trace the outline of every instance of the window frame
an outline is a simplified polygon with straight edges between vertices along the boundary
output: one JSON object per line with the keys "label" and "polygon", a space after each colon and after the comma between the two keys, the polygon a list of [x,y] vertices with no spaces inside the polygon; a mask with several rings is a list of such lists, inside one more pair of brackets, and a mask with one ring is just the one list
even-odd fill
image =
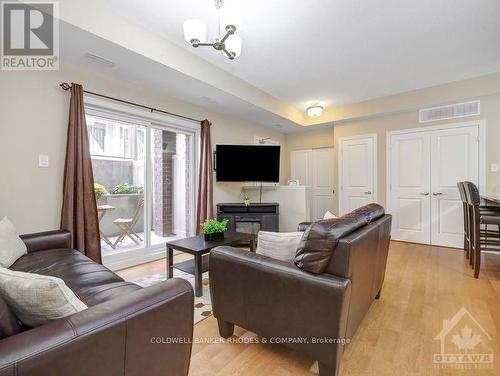
{"label": "window frame", "polygon": [[[196,177],[198,177],[200,124],[172,116],[150,112],[140,108],[94,97],[90,95],[84,95],[85,115],[89,115],[145,127],[145,182],[144,186],[145,204],[144,210],[145,222],[145,229],[151,232],[152,194],[151,183],[152,179],[151,156],[151,130],[156,128],[167,131],[186,134],[192,137],[192,164],[189,178],[192,184],[192,188],[190,193],[194,214],[190,220],[190,233],[196,233],[196,215],[198,184]],[[145,247],[103,256],[103,264],[114,270],[164,258],[166,257],[166,250],[164,244],[151,245],[150,233],[145,240]],[[103,158],[118,159],[114,157],[91,155],[97,158]]]}

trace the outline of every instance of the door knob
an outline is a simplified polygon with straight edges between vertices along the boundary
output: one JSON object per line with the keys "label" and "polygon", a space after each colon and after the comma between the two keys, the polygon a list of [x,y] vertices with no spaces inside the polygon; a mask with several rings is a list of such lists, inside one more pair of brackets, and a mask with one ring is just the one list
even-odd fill
{"label": "door knob", "polygon": [[443,195],[443,193],[441,192],[433,192],[433,195],[436,196]]}
{"label": "door knob", "polygon": [[421,192],[420,195],[427,196],[429,195],[429,192]]}
{"label": "door knob", "polygon": [[373,194],[372,193],[371,191],[365,191],[364,194],[369,195]]}

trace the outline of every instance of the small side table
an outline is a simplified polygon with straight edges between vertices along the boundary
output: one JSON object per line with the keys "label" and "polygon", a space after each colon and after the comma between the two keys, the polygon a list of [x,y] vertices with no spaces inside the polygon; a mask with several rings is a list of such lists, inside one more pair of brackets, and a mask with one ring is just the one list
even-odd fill
{"label": "small side table", "polygon": [[[200,298],[203,294],[202,285],[202,274],[208,270],[208,253],[215,247],[227,245],[234,245],[249,242],[250,251],[255,252],[255,241],[256,235],[250,234],[227,231],[225,234],[224,239],[212,241],[205,241],[202,235],[181,239],[166,243],[167,253],[167,278],[173,278],[173,267],[179,269],[195,276],[195,296]],[[173,249],[193,255],[195,259],[173,264],[173,263]]]}

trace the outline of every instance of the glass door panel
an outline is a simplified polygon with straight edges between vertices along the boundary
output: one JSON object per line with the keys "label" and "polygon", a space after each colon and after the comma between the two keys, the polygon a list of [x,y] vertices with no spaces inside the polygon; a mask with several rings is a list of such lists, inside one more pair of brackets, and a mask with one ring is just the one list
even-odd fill
{"label": "glass door panel", "polygon": [[101,247],[103,256],[146,247],[144,204],[144,198],[146,150],[146,128],[140,125],[87,114],[87,125],[98,209],[99,223],[101,235]]}
{"label": "glass door panel", "polygon": [[193,200],[193,148],[193,135],[162,128],[151,128],[151,204],[151,246],[163,244],[168,240],[192,236]]}

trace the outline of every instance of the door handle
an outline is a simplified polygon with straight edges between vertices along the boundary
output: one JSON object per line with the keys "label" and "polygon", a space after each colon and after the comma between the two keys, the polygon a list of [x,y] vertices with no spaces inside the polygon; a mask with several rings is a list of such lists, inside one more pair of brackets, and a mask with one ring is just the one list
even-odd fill
{"label": "door handle", "polygon": [[421,192],[420,195],[427,196],[429,196],[429,192]]}
{"label": "door handle", "polygon": [[372,193],[371,191],[365,191],[364,194],[369,195],[373,194]]}
{"label": "door handle", "polygon": [[441,192],[433,192],[434,197],[435,196],[439,196],[444,194]]}

